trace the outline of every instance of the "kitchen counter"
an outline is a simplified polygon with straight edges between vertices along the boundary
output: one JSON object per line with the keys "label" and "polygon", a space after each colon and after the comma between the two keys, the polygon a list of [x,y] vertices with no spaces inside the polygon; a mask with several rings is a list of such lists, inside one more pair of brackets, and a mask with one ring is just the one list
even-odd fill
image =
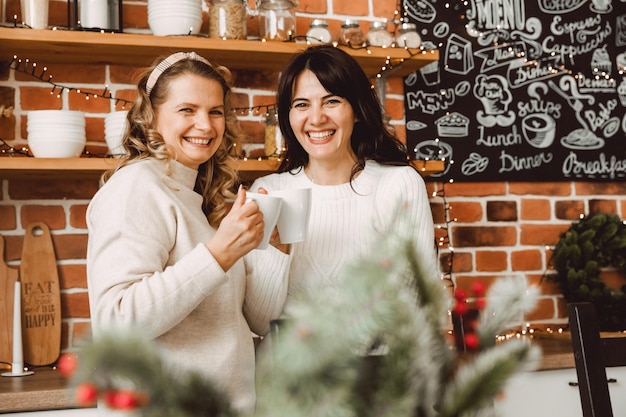
{"label": "kitchen counter", "polygon": [[[0,414],[21,411],[27,411],[78,408],[78,406],[71,397],[68,386],[68,381],[61,377],[57,371],[50,368],[36,368],[34,375],[22,377],[0,377]],[[574,368],[574,361],[569,333],[560,333],[558,334],[538,334],[531,336],[524,336],[531,343],[536,343],[542,348],[543,356],[538,371],[568,368]]]}
{"label": "kitchen counter", "polygon": [[27,411],[61,409],[78,408],[78,406],[71,397],[68,385],[68,381],[59,374],[57,370],[47,367],[34,368],[35,373],[29,376],[13,377],[0,377],[0,413],[6,413],[22,411]]}

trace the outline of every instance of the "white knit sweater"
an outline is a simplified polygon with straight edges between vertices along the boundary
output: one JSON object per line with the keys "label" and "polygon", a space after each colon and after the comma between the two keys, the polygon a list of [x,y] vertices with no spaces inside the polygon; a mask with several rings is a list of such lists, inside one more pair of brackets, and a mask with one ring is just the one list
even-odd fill
{"label": "white knit sweater", "polygon": [[287,290],[287,271],[290,257],[272,247],[267,250],[253,250],[225,273],[204,245],[215,233],[201,209],[202,196],[192,190],[198,172],[177,162],[171,163],[172,175],[166,177],[163,162],[151,159],[134,163],[121,169],[96,193],[87,210],[87,221],[89,234],[87,260],[88,285],[93,332],[96,337],[99,331],[115,325],[132,324],[145,331],[165,348],[167,363],[180,372],[195,370],[214,380],[231,399],[234,407],[239,410],[252,410],[255,402],[254,374],[255,360],[252,332],[263,336],[269,329],[269,320],[278,317],[283,308]]}
{"label": "white knit sweater", "polygon": [[352,183],[354,191],[349,183],[331,186],[313,184],[301,169],[297,174],[287,173],[273,174],[257,179],[250,189],[255,191],[261,187],[269,191],[285,189],[312,188],[312,206],[306,241],[293,245],[289,282],[288,309],[290,301],[310,291],[312,287],[332,285],[348,263],[368,255],[384,237],[391,233],[403,233],[414,242],[423,272],[439,277],[439,271],[435,249],[433,220],[426,188],[422,178],[413,168],[385,166],[372,161],[367,161],[365,168]]}

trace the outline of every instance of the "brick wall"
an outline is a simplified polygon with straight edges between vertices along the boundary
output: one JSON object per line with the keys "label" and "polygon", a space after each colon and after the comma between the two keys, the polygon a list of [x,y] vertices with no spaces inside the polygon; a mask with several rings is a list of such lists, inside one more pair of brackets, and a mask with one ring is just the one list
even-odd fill
{"label": "brick wall", "polygon": [[[441,264],[444,271],[451,265],[453,278],[458,286],[466,287],[473,280],[481,280],[488,284],[500,277],[521,274],[537,285],[549,266],[550,247],[579,215],[600,212],[616,213],[623,217],[626,213],[626,184],[561,182],[539,183],[442,183],[428,181],[437,235],[441,239]],[[32,221],[45,221],[52,231],[62,291],[63,327],[62,350],[72,350],[78,346],[82,337],[90,334],[88,301],[86,289],[85,262],[87,236],[84,215],[89,200],[97,190],[96,179],[0,179],[0,231],[6,242],[5,260],[12,266],[19,265],[25,227]],[[25,74],[7,70],[7,57],[0,57],[0,105],[15,106],[13,117],[0,117],[0,137],[16,147],[26,144],[26,114],[31,109],[68,109],[86,111],[88,151],[100,155],[106,151],[103,117],[110,111],[121,109],[122,104],[104,99],[87,100],[81,94],[65,93],[60,99],[50,93],[50,86]],[[365,31],[371,20],[394,17],[396,0],[299,0],[297,35],[304,35],[312,18],[328,19],[332,33],[337,33],[341,20],[350,17],[359,19]],[[114,97],[134,100],[134,69],[117,65],[66,65],[59,63],[38,63],[47,66],[56,83],[98,91],[106,84]],[[236,107],[246,107],[274,103],[273,91],[278,72],[236,71]],[[557,287],[544,283],[540,286],[542,296],[537,309],[522,321],[537,327],[560,325],[566,323],[566,312]],[[390,78],[387,83],[386,108],[400,137],[405,141],[403,91],[402,79]],[[148,33],[146,1],[124,1],[124,27],[127,32]],[[242,124],[252,143],[263,143],[263,115],[250,113],[240,116]],[[66,26],[66,0],[50,0],[50,25]],[[5,21],[12,21],[20,12],[19,0],[6,0]],[[256,19],[249,19],[249,35],[257,34]],[[205,9],[204,33],[207,19]]]}

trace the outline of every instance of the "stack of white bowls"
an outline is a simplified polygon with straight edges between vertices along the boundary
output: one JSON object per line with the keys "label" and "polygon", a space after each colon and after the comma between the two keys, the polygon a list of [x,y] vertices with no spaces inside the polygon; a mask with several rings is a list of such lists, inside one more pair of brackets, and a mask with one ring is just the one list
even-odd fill
{"label": "stack of white bowls", "polygon": [[83,112],[66,110],[38,110],[29,112],[27,122],[28,146],[35,157],[52,158],[62,158],[79,157],[82,153],[86,143],[85,117]]}
{"label": "stack of white bowls", "polygon": [[105,139],[110,155],[120,155],[124,153],[124,150],[122,146],[122,140],[127,124],[127,117],[128,111],[117,111],[108,114],[105,118]]}
{"label": "stack of white bowls", "polygon": [[179,35],[198,34],[202,23],[202,0],[148,0],[148,20],[149,26],[153,34],[158,36]]}

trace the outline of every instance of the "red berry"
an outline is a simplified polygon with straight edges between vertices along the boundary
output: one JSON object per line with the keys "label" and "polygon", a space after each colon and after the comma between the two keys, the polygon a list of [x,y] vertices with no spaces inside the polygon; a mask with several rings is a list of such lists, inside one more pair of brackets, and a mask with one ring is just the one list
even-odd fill
{"label": "red berry", "polygon": [[456,302],[454,307],[453,310],[453,314],[460,315],[458,316],[464,315],[467,311],[467,304],[463,301],[459,301],[457,302]]}
{"label": "red berry", "polygon": [[486,299],[484,298],[478,298],[475,303],[477,308],[477,309],[482,310],[484,309],[487,303]]}
{"label": "red berry", "polygon": [[140,404],[142,402],[139,394],[133,391],[129,390],[118,390],[116,391],[112,390],[107,392],[105,399],[106,404],[111,408],[119,410],[131,410],[137,408]]}
{"label": "red berry", "polygon": [[94,405],[96,401],[98,396],[98,389],[94,384],[87,382],[79,384],[75,392],[77,403],[81,406],[89,406]]}
{"label": "red berry", "polygon": [[454,298],[458,301],[462,301],[466,298],[466,294],[464,290],[463,289],[457,288],[454,292]]}
{"label": "red berry", "polygon": [[471,287],[472,292],[475,296],[480,297],[484,295],[485,291],[486,288],[484,283],[479,281],[476,281],[472,282]]}
{"label": "red berry", "polygon": [[472,333],[467,333],[464,338],[464,342],[466,347],[470,350],[475,350],[479,345],[479,340],[476,334]]}
{"label": "red berry", "polygon": [[74,373],[78,366],[78,357],[74,354],[66,353],[62,354],[57,362],[57,368],[59,372],[63,377],[67,378],[71,377],[73,373]]}

